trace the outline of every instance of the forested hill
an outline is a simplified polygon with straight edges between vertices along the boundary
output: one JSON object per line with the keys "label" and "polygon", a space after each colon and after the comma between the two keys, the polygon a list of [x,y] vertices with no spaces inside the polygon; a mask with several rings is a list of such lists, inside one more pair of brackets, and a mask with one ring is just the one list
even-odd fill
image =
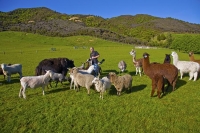
{"label": "forested hill", "polygon": [[[111,18],[102,18],[101,16],[87,15],[75,14],[71,15],[67,14],[63,14],[44,7],[40,7],[38,8],[28,8],[18,9],[8,12],[0,12],[0,31],[21,31],[34,33],[38,33],[43,35],[54,36],[60,36],[85,35],[89,35],[109,40],[139,45],[152,45],[152,43],[155,43],[155,37],[165,36],[166,32],[171,34],[176,33],[184,34],[189,33],[194,34],[200,34],[200,24],[194,24],[186,22],[172,18],[161,18],[144,14],[139,14],[134,16],[128,15],[124,15]],[[160,39],[157,40],[160,41]]]}

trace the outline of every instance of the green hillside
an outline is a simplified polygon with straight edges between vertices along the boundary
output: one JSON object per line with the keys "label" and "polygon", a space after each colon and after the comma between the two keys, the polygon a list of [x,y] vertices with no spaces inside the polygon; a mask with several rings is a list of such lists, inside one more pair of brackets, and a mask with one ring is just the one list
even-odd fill
{"label": "green hillside", "polygon": [[156,40],[154,39],[159,37],[167,34],[168,35],[173,36],[173,34],[187,34],[187,36],[194,35],[194,34],[199,35],[200,33],[200,24],[193,24],[172,18],[162,18],[149,15],[145,14],[138,14],[134,16],[130,15],[123,15],[107,19],[103,18],[100,16],[89,15],[73,14],[63,14],[44,7],[40,7],[36,8],[22,8],[18,9],[8,12],[0,12],[0,31],[21,31],[31,33],[36,33],[48,36],[61,36],[59,37],[86,35],[92,36],[100,38],[107,40],[130,44],[139,45],[153,46],[164,47],[170,48],[171,40],[166,35],[164,38]]}

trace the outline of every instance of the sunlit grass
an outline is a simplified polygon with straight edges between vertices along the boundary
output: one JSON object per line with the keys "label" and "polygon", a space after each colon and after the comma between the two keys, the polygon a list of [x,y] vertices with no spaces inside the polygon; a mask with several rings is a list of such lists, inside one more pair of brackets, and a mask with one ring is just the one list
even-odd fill
{"label": "sunlit grass", "polygon": [[[86,90],[83,86],[79,92],[69,89],[69,82],[64,82],[63,86],[59,83],[57,88],[46,89],[46,95],[43,97],[41,88],[26,90],[27,99],[19,98],[18,95],[20,87],[19,78],[17,74],[12,76],[12,80],[10,84],[4,80],[2,74],[0,77],[0,119],[1,133],[14,132],[82,132],[120,132],[182,132],[200,132],[200,117],[199,110],[200,102],[199,79],[196,81],[188,81],[188,74],[185,74],[182,80],[180,78],[177,82],[177,88],[173,93],[171,86],[167,94],[160,99],[156,97],[150,97],[151,85],[151,81],[145,74],[140,77],[135,75],[135,69],[132,62],[132,58],[129,54],[130,50],[135,47],[128,45],[115,43],[87,36],[83,36],[64,38],[53,38],[31,34],[11,32],[0,32],[0,48],[0,63],[21,63],[23,66],[23,76],[34,75],[35,68],[42,59],[49,58],[66,57],[74,60],[77,67],[89,57],[89,47],[93,45],[100,54],[99,60],[105,59],[105,62],[101,65],[103,72],[102,77],[111,71],[118,72],[117,64],[120,60],[124,60],[128,65],[126,73],[133,75],[133,86],[131,94],[123,90],[122,96],[117,96],[115,88],[113,87],[105,93],[103,101],[99,98],[99,94],[93,88],[89,97]],[[166,53],[170,54],[172,50],[168,49],[136,49],[137,53],[137,58],[142,58],[142,53],[149,52],[151,62],[157,62],[162,63]],[[188,54],[177,51],[181,60],[189,60]],[[51,51],[52,46],[56,48],[56,51]],[[200,55],[195,55],[196,59],[200,58]],[[74,49],[74,46],[78,46],[78,49]]]}

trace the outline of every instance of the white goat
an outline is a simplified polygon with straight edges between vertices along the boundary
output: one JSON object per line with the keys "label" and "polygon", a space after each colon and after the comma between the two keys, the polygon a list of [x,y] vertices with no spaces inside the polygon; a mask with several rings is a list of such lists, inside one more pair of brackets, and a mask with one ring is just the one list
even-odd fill
{"label": "white goat", "polygon": [[43,93],[44,96],[45,94],[44,89],[46,88],[44,87],[48,85],[50,80],[52,76],[52,73],[51,72],[53,71],[47,70],[45,75],[35,76],[29,76],[23,77],[20,79],[21,87],[19,92],[19,96],[20,98],[22,94],[23,96],[23,98],[26,99],[26,97],[25,92],[28,87],[33,89],[35,88],[42,87]]}
{"label": "white goat", "polygon": [[[51,79],[52,79],[52,81],[55,81],[56,82],[56,86],[55,87],[57,87],[58,82],[61,82],[61,85],[63,81],[66,81],[68,80],[67,77],[65,77],[61,74],[60,73],[56,73],[50,70],[52,74]],[[51,86],[51,82],[50,82],[50,86],[53,87]],[[50,80],[51,81],[51,80]]]}
{"label": "white goat", "polygon": [[22,65],[20,64],[14,64],[9,66],[9,65],[3,63],[2,65],[1,63],[1,67],[3,71],[4,75],[8,76],[7,77],[7,81],[10,82],[11,79],[10,78],[12,74],[14,74],[18,73],[20,76],[21,79],[22,77]]}
{"label": "white goat", "polygon": [[172,52],[172,54],[171,54],[173,58],[173,64],[180,70],[180,74],[181,78],[181,80],[184,73],[189,73],[190,78],[189,79],[189,80],[193,80],[192,79],[194,76],[194,81],[196,81],[198,74],[199,68],[200,70],[200,65],[198,63],[190,61],[179,61],[178,54],[176,52]]}
{"label": "white goat", "polygon": [[92,73],[94,70],[94,65],[91,65],[87,70],[79,69],[79,73],[80,72],[83,74],[92,74]]}
{"label": "white goat", "polygon": [[118,68],[120,69],[120,72],[124,72],[127,66],[125,62],[126,61],[121,60],[118,64]]}
{"label": "white goat", "polygon": [[[70,70],[70,76],[72,79],[74,83],[74,90],[76,85],[77,89],[77,91],[79,90],[79,86],[83,87],[87,87],[86,88],[88,92],[88,96],[90,92],[90,88],[93,84],[92,82],[94,78],[94,76],[90,74],[83,74],[75,67],[71,69]],[[72,85],[71,83],[70,88],[71,90],[71,85]],[[72,81],[70,82],[72,83]]]}
{"label": "white goat", "polygon": [[100,92],[100,98],[103,99],[103,93],[107,90],[105,89],[110,89],[111,88],[111,84],[110,80],[106,77],[103,77],[101,80],[99,77],[95,77],[93,81],[91,82],[95,85],[95,89],[99,92]]}

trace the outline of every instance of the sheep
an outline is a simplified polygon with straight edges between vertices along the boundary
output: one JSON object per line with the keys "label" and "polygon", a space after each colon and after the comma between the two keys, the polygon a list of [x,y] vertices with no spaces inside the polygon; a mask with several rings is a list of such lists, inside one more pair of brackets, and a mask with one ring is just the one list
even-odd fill
{"label": "sheep", "polygon": [[2,69],[5,76],[6,74],[7,78],[8,83],[9,82],[12,80],[10,78],[12,74],[14,74],[18,73],[20,76],[20,80],[22,77],[22,65],[20,64],[14,64],[9,66],[9,65],[2,63],[1,66]]}
{"label": "sheep", "polygon": [[19,96],[20,98],[23,94],[23,98],[26,99],[26,95],[25,92],[27,88],[32,88],[32,89],[40,87],[42,87],[43,93],[44,96],[45,94],[44,89],[46,88],[44,87],[48,85],[50,80],[52,76],[52,71],[48,70],[47,69],[46,74],[39,76],[29,76],[23,77],[20,79],[21,87],[19,92]]}
{"label": "sheep", "polygon": [[111,84],[110,80],[106,77],[103,77],[101,80],[99,77],[95,77],[92,82],[95,86],[95,88],[99,93],[100,91],[100,98],[103,99],[103,94],[106,90],[111,88]]}
{"label": "sheep", "polygon": [[139,72],[139,74],[141,78],[141,74],[143,70],[142,66],[143,58],[137,59],[136,58],[136,51],[135,51],[132,49],[130,53],[130,54],[133,58],[133,63],[136,69],[136,76]]}
{"label": "sheep", "polygon": [[[6,76],[4,73],[2,68],[0,66],[0,75],[3,75],[4,76],[4,80],[5,80],[5,76]],[[11,64],[8,64],[9,67]]]}
{"label": "sheep", "polygon": [[[87,69],[89,70],[83,70],[79,68],[76,68],[81,74],[89,74],[94,75],[94,70],[93,72],[94,68],[94,65],[92,65]],[[75,68],[74,66],[74,69],[70,69],[69,68],[70,72],[69,72],[71,80],[70,85],[70,90],[72,87],[73,82],[74,83],[74,77],[72,73],[73,73],[73,71]],[[75,85],[74,85],[74,89],[75,89]]]}
{"label": "sheep", "polygon": [[[79,86],[84,87],[87,89],[87,93],[89,96],[90,92],[90,88],[93,84],[92,82],[94,78],[94,76],[90,74],[84,74],[80,73],[78,69],[75,67],[71,69],[70,70],[70,77],[73,77],[74,83],[74,90],[76,85],[77,89],[78,92],[79,90]],[[71,85],[70,88],[71,90]]]}
{"label": "sheep", "polygon": [[167,79],[168,81],[168,85],[167,90],[169,86],[170,83],[173,87],[173,92],[175,89],[176,82],[178,78],[178,70],[174,65],[167,63],[162,64],[156,63],[151,63],[150,65],[149,56],[151,56],[147,53],[144,53],[143,56],[143,68],[144,72],[152,81],[152,90],[151,97],[152,97],[154,93],[155,87],[157,87],[157,92],[158,98],[161,98],[160,94],[162,89],[162,93],[164,93],[164,83],[163,78]]}
{"label": "sheep", "polygon": [[131,75],[127,74],[120,76],[116,75],[116,74],[115,72],[111,72],[108,74],[108,78],[110,81],[115,87],[117,91],[117,95],[120,96],[121,94],[121,92],[123,88],[126,89],[130,90],[131,92],[132,85],[132,81],[133,79]]}
{"label": "sheep", "polygon": [[[51,81],[55,81],[56,83],[55,87],[57,87],[58,82],[61,82],[61,85],[63,81],[67,81],[68,79],[68,78],[63,76],[62,74],[58,73],[56,73],[50,70],[52,74],[50,82]],[[52,88],[51,82],[49,83]]]}
{"label": "sheep", "polygon": [[165,54],[165,58],[163,63],[169,63],[170,65],[171,61],[170,54]]}
{"label": "sheep", "polygon": [[125,61],[121,60],[118,64],[118,68],[120,69],[120,72],[118,73],[123,72],[126,70],[127,64],[126,65]]}
{"label": "sheep", "polygon": [[173,63],[180,71],[180,76],[182,80],[182,78],[184,73],[189,73],[190,78],[189,79],[189,80],[193,80],[192,79],[194,76],[194,81],[196,81],[198,74],[199,68],[200,70],[200,66],[197,62],[189,61],[179,61],[178,55],[177,53],[173,51],[171,54],[173,58]]}

